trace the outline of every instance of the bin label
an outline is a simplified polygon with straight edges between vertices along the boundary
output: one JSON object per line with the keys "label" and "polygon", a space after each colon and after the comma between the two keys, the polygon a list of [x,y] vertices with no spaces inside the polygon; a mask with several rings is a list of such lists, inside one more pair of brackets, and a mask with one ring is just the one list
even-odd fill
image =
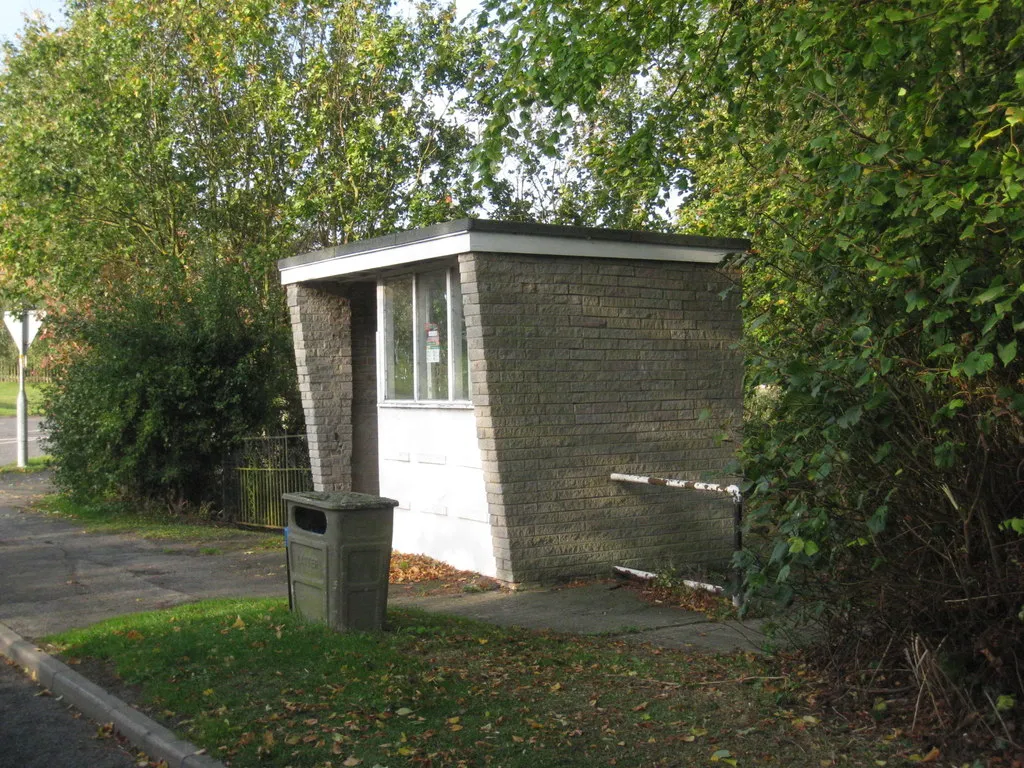
{"label": "bin label", "polygon": [[323,583],[325,567],[325,552],[321,549],[293,542],[290,559],[290,565],[295,574],[314,579]]}

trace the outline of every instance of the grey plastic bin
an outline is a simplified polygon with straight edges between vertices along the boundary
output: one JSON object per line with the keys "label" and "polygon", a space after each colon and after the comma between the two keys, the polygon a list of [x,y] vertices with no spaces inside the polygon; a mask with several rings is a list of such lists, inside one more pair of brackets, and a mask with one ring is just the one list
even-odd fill
{"label": "grey plastic bin", "polygon": [[308,619],[324,622],[337,631],[372,631],[382,629],[386,614],[389,570],[395,500],[353,492],[304,492],[283,494],[288,514],[288,537],[289,587],[293,610]]}

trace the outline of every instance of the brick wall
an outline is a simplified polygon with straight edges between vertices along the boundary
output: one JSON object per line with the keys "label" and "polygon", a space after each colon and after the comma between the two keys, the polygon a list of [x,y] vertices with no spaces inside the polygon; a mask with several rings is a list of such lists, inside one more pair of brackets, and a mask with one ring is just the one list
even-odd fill
{"label": "brick wall", "polygon": [[341,287],[328,284],[307,284],[288,284],[287,291],[300,391],[306,424],[314,486],[317,491],[352,490],[353,399],[351,303]]}
{"label": "brick wall", "polygon": [[[741,338],[741,319],[735,298],[724,301],[718,295],[730,282],[715,266],[696,264],[479,254],[460,257],[474,401],[499,577],[507,582],[550,582],[569,576],[604,574],[615,564],[652,569],[663,565],[725,562],[731,554],[731,502],[682,491],[612,483],[607,477],[614,471],[697,479],[707,475],[720,480],[735,444],[715,440],[725,423],[737,429],[741,416],[742,356],[732,346]],[[712,416],[703,422],[697,417],[706,409]]]}

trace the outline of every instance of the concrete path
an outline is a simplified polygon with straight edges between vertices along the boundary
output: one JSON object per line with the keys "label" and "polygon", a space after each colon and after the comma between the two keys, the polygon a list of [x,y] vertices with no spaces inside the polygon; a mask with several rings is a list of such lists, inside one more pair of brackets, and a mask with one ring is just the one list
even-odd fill
{"label": "concrete path", "polygon": [[[251,549],[253,537],[246,532],[225,530],[223,539],[214,545],[220,554],[201,554],[211,543],[156,542],[125,535],[85,534],[77,524],[22,509],[35,497],[52,489],[45,473],[7,475],[0,478],[0,621],[25,637],[33,638],[91,624],[112,616],[167,607],[214,597],[286,597],[287,581],[283,549]],[[634,591],[609,582],[545,590],[419,597],[394,589],[391,605],[404,605],[503,625],[614,637],[671,648],[694,648],[718,651],[760,648],[763,640],[756,623],[710,622],[701,614],[641,601]]]}
{"label": "concrete path", "polygon": [[390,605],[406,605],[434,612],[460,616],[504,626],[517,626],[586,635],[599,635],[666,648],[707,650],[712,651],[759,650],[765,641],[758,622],[711,622],[703,614],[663,605],[655,605],[641,601],[636,592],[615,581],[607,581],[540,591],[500,592],[432,597],[397,597],[389,600]]}

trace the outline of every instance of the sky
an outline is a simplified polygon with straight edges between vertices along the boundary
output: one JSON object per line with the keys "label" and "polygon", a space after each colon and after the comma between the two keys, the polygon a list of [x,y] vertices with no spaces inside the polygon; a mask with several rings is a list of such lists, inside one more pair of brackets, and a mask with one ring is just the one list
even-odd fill
{"label": "sky", "polygon": [[62,10],[64,5],[63,0],[0,0],[0,40],[12,40],[19,30],[23,27],[26,14],[30,14],[39,9],[54,22],[59,23],[63,18]]}

